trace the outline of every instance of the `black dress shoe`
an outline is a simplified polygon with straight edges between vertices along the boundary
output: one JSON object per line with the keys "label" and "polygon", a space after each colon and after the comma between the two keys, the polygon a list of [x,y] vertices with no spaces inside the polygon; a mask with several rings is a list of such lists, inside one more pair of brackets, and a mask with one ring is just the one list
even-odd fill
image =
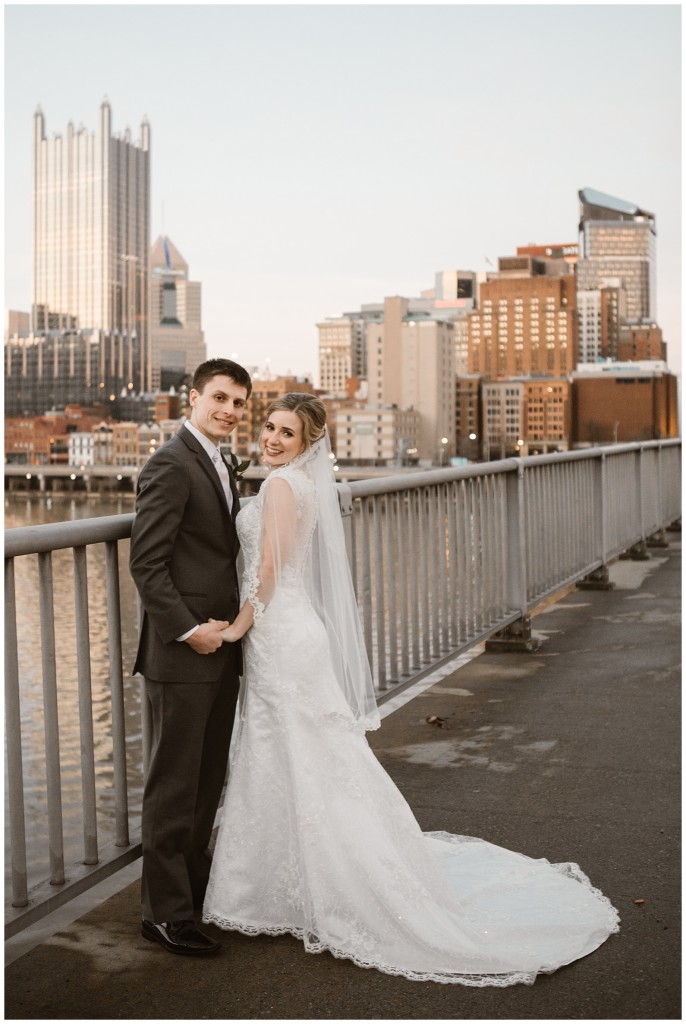
{"label": "black dress shoe", "polygon": [[149,941],[158,943],[171,952],[182,955],[193,956],[207,956],[216,954],[221,947],[219,943],[211,939],[196,928],[192,920],[176,921],[158,924],[142,919],[141,935]]}

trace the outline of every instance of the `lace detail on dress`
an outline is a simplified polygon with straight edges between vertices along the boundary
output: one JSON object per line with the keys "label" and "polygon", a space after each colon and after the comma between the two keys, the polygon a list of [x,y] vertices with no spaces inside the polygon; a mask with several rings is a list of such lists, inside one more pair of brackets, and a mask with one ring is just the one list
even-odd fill
{"label": "lace detail on dress", "polygon": [[356,966],[367,969],[374,969],[391,976],[403,977],[411,981],[425,982],[431,981],[443,984],[456,984],[473,987],[507,987],[517,984],[533,985],[539,973],[553,973],[558,967],[543,968],[537,972],[516,972],[500,975],[466,974],[440,974],[396,968],[382,962],[365,959],[357,953],[335,947],[303,929],[285,926],[246,926],[239,922],[221,918],[213,914],[203,914],[203,921],[229,931],[237,931],[245,935],[254,937],[264,934],[272,936],[290,935],[302,941],[306,952],[314,954],[328,952],[338,959],[345,959],[353,962]]}
{"label": "lace detail on dress", "polygon": [[259,588],[260,582],[256,572],[252,571],[250,573],[245,572],[243,576],[243,599],[248,601],[253,606],[253,621],[257,623],[264,613],[265,609],[264,605],[259,599],[257,595]]}

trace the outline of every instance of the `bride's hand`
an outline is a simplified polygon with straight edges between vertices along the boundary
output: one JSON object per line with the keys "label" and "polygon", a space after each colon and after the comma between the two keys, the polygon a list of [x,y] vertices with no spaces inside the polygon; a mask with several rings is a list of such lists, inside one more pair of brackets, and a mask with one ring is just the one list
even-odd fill
{"label": "bride's hand", "polygon": [[240,639],[236,634],[235,626],[231,624],[219,633],[219,635],[224,642],[232,643]]}
{"label": "bride's hand", "polygon": [[[235,624],[230,624],[225,628],[217,633],[224,643],[225,642],[232,643],[237,641],[240,637],[236,635]],[[214,622],[217,620],[210,618],[208,622]]]}

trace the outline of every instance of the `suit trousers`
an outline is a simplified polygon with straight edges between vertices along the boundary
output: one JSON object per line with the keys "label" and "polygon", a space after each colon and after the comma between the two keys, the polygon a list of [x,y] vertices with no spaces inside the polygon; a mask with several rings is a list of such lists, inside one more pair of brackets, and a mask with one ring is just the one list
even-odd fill
{"label": "suit trousers", "polygon": [[239,678],[231,666],[215,682],[160,682],[146,679],[146,693],[151,706],[152,724],[152,747],[142,806],[142,842],[143,856],[141,906],[143,918],[158,923],[193,919],[193,910],[202,906],[212,858],[208,850],[217,808],[226,776],[229,748],[239,689]]}

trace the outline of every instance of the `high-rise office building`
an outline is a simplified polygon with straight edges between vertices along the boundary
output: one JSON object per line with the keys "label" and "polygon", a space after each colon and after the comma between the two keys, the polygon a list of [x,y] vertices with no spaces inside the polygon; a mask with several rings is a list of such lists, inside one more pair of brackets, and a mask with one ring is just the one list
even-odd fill
{"label": "high-rise office building", "polygon": [[576,269],[578,289],[584,291],[599,289],[604,279],[618,278],[626,293],[626,318],[634,323],[646,319],[654,321],[656,316],[656,231],[654,215],[632,203],[586,188],[579,191],[581,214],[579,227],[580,237],[580,253]]}
{"label": "high-rise office building", "polygon": [[468,372],[468,314],[476,308],[479,285],[484,276],[472,271],[446,270],[436,273],[434,290],[422,292],[422,296],[431,299],[433,309],[440,312],[441,316],[452,320],[455,351],[455,371],[459,376]]}
{"label": "high-rise office building", "polygon": [[479,309],[469,314],[469,372],[490,377],[532,375],[563,376],[573,369],[576,359],[576,281],[572,274],[552,276],[537,271],[532,257],[501,258],[501,272],[480,286]]}
{"label": "high-rise office building", "polygon": [[439,462],[455,453],[455,359],[453,323],[450,318],[441,319],[439,312],[421,309],[417,301],[401,297],[390,297],[385,299],[383,323],[370,323],[367,327],[368,357],[368,396],[370,405],[394,405],[403,410],[416,410],[419,414],[417,437],[418,459]]}
{"label": "high-rise office building", "polygon": [[171,387],[178,388],[200,363],[206,359],[206,348],[201,323],[201,283],[189,281],[189,266],[169,238],[164,236],[157,239],[150,252],[151,307],[150,312],[150,362],[152,391],[167,390]]}
{"label": "high-rise office building", "polygon": [[9,416],[37,415],[75,403],[86,406],[105,406],[113,414],[119,414],[122,399],[134,393],[134,381],[141,363],[140,341],[136,334],[99,330],[66,330],[62,329],[13,335],[5,339],[5,414]]}
{"label": "high-rise office building", "polygon": [[33,211],[33,283],[32,328],[35,335],[54,330],[106,332],[111,338],[126,336],[132,349],[136,349],[139,357],[132,376],[135,391],[150,391],[148,281],[150,190],[150,125],[144,118],[138,142],[133,143],[129,128],[120,136],[112,133],[112,111],[106,99],[100,106],[98,128],[94,133],[69,123],[64,137],[58,133],[47,139],[45,117],[39,107],[34,116]]}
{"label": "high-rise office building", "polygon": [[350,313],[337,317],[331,317],[317,324],[319,335],[319,368],[321,389],[335,396],[344,397],[347,393],[346,382],[352,378],[365,378],[367,369],[365,328],[369,318],[359,314]]}
{"label": "high-rise office building", "polygon": [[603,358],[617,358],[621,325],[626,321],[626,293],[620,278],[605,278],[600,281],[599,287],[589,290],[577,290],[578,340],[578,362],[587,363]]}

